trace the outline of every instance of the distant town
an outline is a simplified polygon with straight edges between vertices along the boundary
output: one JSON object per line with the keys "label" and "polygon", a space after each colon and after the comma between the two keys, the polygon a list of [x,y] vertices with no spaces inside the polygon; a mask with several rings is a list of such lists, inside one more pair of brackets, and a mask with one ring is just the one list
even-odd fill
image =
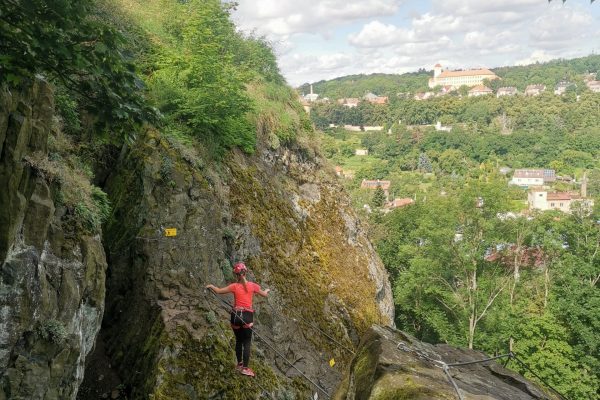
{"label": "distant town", "polygon": [[[420,101],[445,95],[458,90],[462,87],[468,87],[467,97],[472,97],[492,95],[496,94],[496,97],[522,95],[527,96],[537,96],[549,89],[543,84],[532,82],[527,86],[523,92],[519,92],[515,86],[500,87],[495,91],[485,83],[502,79],[489,69],[445,70],[439,62],[433,69],[433,76],[429,79],[428,86],[431,90],[419,92],[412,94],[414,99]],[[362,100],[372,104],[381,105],[387,104],[390,99],[386,96],[382,96],[369,92],[361,98],[344,98],[336,99],[337,103],[349,108],[357,107]],[[332,100],[326,97],[320,98],[319,94],[313,92],[313,85],[310,84],[310,93],[300,95],[300,100],[306,111],[310,113],[311,103],[328,103]],[[584,77],[584,83],[591,92],[600,93],[600,81],[591,73]],[[573,88],[575,84],[567,80],[562,80],[552,89],[555,95],[564,95],[569,88]]]}

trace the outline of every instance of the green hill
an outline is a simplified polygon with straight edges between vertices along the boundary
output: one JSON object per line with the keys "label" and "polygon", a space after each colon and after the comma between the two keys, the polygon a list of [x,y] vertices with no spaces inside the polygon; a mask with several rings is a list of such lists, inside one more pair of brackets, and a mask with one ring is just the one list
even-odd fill
{"label": "green hill", "polygon": [[[424,91],[428,90],[427,82],[434,72],[422,69],[416,72],[401,74],[389,74],[351,75],[328,80],[324,80],[313,83],[313,91],[319,94],[321,98],[326,97],[334,99],[349,97],[361,97],[370,92],[383,96],[394,96],[400,93]],[[600,69],[600,55],[589,55],[589,56],[567,60],[561,59],[524,66],[506,66],[491,69],[502,79],[494,85],[499,86],[515,86],[521,91],[529,84],[540,83],[550,87],[565,79],[577,83],[581,83],[581,75],[591,73],[597,73]],[[308,93],[310,89],[308,82],[298,88],[299,93]]]}

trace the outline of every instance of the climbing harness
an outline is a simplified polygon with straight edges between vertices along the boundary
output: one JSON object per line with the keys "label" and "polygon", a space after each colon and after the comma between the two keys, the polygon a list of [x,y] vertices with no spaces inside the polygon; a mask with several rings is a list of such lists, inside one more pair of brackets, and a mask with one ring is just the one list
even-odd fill
{"label": "climbing harness", "polygon": [[[255,328],[250,328],[257,337],[280,357],[288,364],[299,373],[328,399],[331,399],[331,397],[327,391],[321,386],[315,382],[300,370],[280,352],[270,343],[261,335],[257,332]],[[222,303],[226,306],[226,311],[233,308],[231,304],[225,300],[219,297],[211,290],[209,290],[212,295]]]}
{"label": "climbing harness", "polygon": [[411,352],[415,354],[420,358],[433,363],[437,367],[442,369],[455,391],[459,400],[465,400],[456,382],[450,372],[450,368],[488,362],[504,358],[508,358],[507,359],[504,365],[505,368],[512,358],[513,359],[530,372],[546,386],[559,395],[560,398],[564,400],[569,400],[568,398],[548,383],[537,374],[522,361],[517,356],[513,351],[509,352],[509,353],[483,359],[458,363],[447,363],[440,359],[433,359],[426,351],[417,349],[410,348],[405,342],[399,341],[397,345],[397,349],[407,352]]}
{"label": "climbing harness", "polygon": [[[258,386],[262,391],[263,397],[265,393],[273,400],[275,400],[275,398],[265,387],[261,385],[257,379],[252,380],[252,382]],[[217,326],[223,336],[223,337],[227,337],[226,333],[225,332],[221,326],[217,322]],[[230,340],[227,342],[228,346],[232,352],[235,352]],[[213,312],[215,312],[214,311],[211,306],[209,306]]]}

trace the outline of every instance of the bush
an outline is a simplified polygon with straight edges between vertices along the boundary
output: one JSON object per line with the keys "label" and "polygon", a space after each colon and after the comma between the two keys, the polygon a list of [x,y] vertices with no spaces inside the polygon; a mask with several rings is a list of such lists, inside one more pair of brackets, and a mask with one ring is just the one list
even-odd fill
{"label": "bush", "polygon": [[36,329],[36,334],[42,339],[55,344],[62,344],[67,339],[68,333],[63,323],[59,321],[54,319],[50,319],[40,324]]}

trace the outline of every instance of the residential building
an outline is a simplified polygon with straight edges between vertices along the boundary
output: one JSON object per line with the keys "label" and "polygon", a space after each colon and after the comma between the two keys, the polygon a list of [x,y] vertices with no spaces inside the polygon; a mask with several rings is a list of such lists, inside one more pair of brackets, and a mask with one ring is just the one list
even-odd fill
{"label": "residential building", "polygon": [[514,268],[515,259],[521,267],[539,267],[543,266],[546,259],[544,252],[540,247],[518,246],[514,244],[499,244],[494,248],[487,251],[484,256],[484,259],[489,262],[496,262],[508,268]]}
{"label": "residential building", "polygon": [[382,105],[388,103],[389,100],[387,96],[378,96],[372,93],[369,93],[363,97],[364,99],[365,100],[373,104]]}
{"label": "residential building", "polygon": [[488,69],[478,69],[458,71],[444,71],[439,63],[434,66],[434,77],[429,79],[429,87],[432,88],[436,86],[450,86],[456,89],[463,85],[470,86],[474,86],[483,84],[484,80],[489,79],[487,80],[499,79],[498,76]]}
{"label": "residential building", "polygon": [[561,95],[565,93],[568,87],[573,85],[572,83],[562,80],[564,81],[560,81],[555,87],[554,94],[557,95]]}
{"label": "residential building", "polygon": [[587,87],[593,92],[598,93],[600,93],[600,81],[596,80],[593,80],[586,82]]}
{"label": "residential building", "polygon": [[497,90],[497,97],[506,96],[512,96],[517,94],[518,92],[517,88],[515,87],[502,87]]}
{"label": "residential building", "polygon": [[414,97],[414,99],[418,101],[423,100],[430,99],[428,98],[434,97],[435,94],[432,92],[425,92],[423,93],[416,93]]}
{"label": "residential building", "polygon": [[545,85],[539,84],[531,84],[533,85],[528,85],[523,93],[527,96],[535,96],[539,95],[543,92],[545,91],[546,87]]}
{"label": "residential building", "polygon": [[389,190],[391,183],[390,181],[386,180],[363,180],[361,183],[361,188],[363,189],[367,189],[374,190],[380,187],[384,190],[386,197],[389,195]]}
{"label": "residential building", "polygon": [[576,203],[580,203],[583,207],[589,211],[592,210],[594,203],[592,199],[588,199],[576,192],[547,192],[549,191],[538,189],[540,190],[533,190],[528,193],[528,203],[530,211],[534,209],[543,211],[548,210],[557,210],[570,214],[572,206]]}
{"label": "residential building", "polygon": [[516,169],[511,180],[509,184],[520,186],[526,188],[534,186],[542,186],[548,183],[554,182],[556,179],[555,171],[552,169]]}
{"label": "residential building", "polygon": [[449,132],[453,129],[452,128],[451,126],[443,126],[440,121],[437,121],[436,125],[435,126],[435,130],[438,131],[444,131]]}
{"label": "residential building", "polygon": [[316,102],[319,96],[318,94],[313,93],[313,86],[311,83],[310,88],[310,93],[303,96],[306,101],[309,102]]}
{"label": "residential building", "polygon": [[355,155],[358,156],[364,156],[368,155],[368,149],[355,149]]}
{"label": "residential building", "polygon": [[483,85],[477,85],[470,89],[468,93],[468,97],[476,97],[481,96],[488,95],[493,93],[493,90]]}
{"label": "residential building", "polygon": [[444,85],[440,90],[440,94],[447,94],[455,90],[455,88],[450,85]]}
{"label": "residential building", "polygon": [[346,107],[350,108],[357,107],[360,100],[357,98],[343,98],[338,100],[338,103]]}
{"label": "residential building", "polygon": [[386,206],[386,208],[391,209],[400,208],[414,203],[414,200],[411,198],[395,198],[393,201],[389,202]]}
{"label": "residential building", "polygon": [[304,99],[304,97],[300,97],[299,99],[301,104],[303,107],[306,113],[310,114],[311,108],[311,106],[309,102]]}

